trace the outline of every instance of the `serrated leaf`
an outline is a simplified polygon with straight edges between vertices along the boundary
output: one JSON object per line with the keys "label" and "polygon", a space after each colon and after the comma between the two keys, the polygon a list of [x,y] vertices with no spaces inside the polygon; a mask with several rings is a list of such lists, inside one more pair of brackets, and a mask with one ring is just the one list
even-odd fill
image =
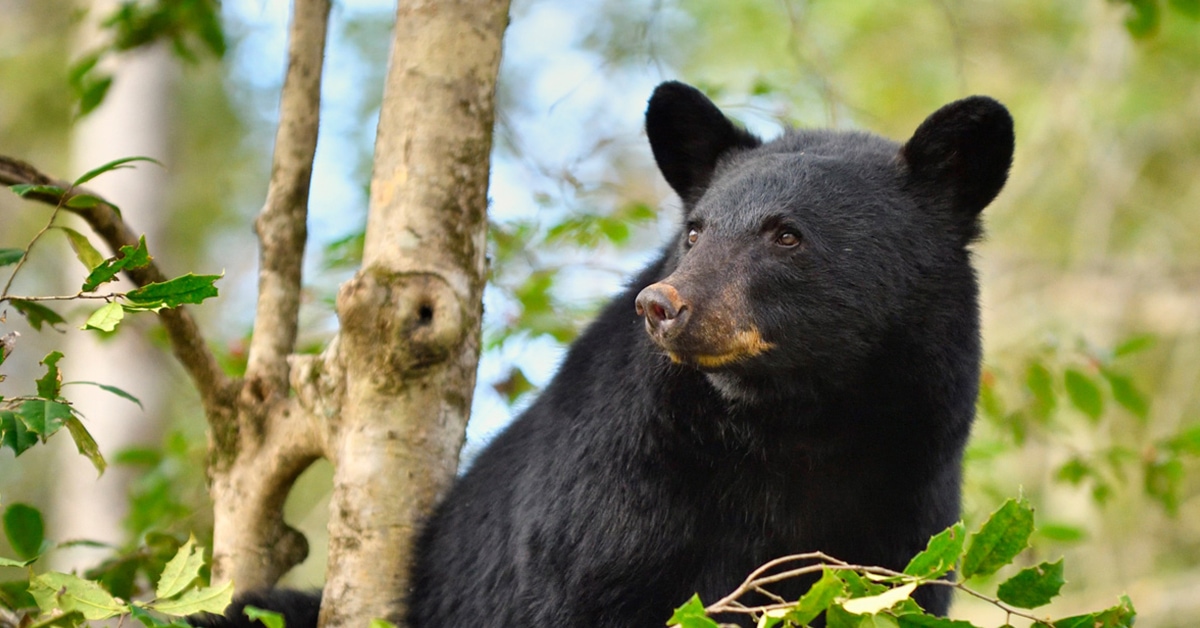
{"label": "serrated leaf", "polygon": [[999,586],[997,592],[997,597],[1003,601],[1016,607],[1030,609],[1045,605],[1058,595],[1065,582],[1063,575],[1063,562],[1061,558],[1055,563],[1044,562],[1022,570]]}
{"label": "serrated leaf", "polygon": [[667,623],[670,626],[678,626],[682,628],[719,628],[717,623],[706,615],[704,606],[697,595],[693,595],[686,603],[676,609]]}
{"label": "serrated leaf", "polygon": [[125,294],[126,299],[135,307],[141,309],[173,308],[185,304],[198,304],[209,298],[218,296],[218,290],[214,285],[215,281],[221,279],[223,275],[195,275],[191,273],[165,282],[149,284]]}
{"label": "serrated leaf", "polygon": [[70,407],[65,404],[54,401],[37,399],[24,401],[17,412],[18,417],[31,431],[39,436],[43,442],[63,427],[64,421],[73,416]]}
{"label": "serrated leaf", "polygon": [[64,383],[63,386],[74,385],[88,385],[97,387],[105,391],[137,404],[141,408],[145,409],[139,399],[126,391],[115,386],[102,384],[96,382],[79,380],[81,381],[73,381]]}
{"label": "serrated leaf", "polygon": [[1064,382],[1071,404],[1081,411],[1093,421],[1098,420],[1103,412],[1103,399],[1099,388],[1090,377],[1075,369],[1068,369],[1064,376]]}
{"label": "serrated leaf", "polygon": [[989,517],[980,530],[970,537],[969,546],[963,559],[961,573],[964,580],[977,575],[989,575],[1009,563],[1028,546],[1028,541],[1033,529],[1033,512],[1025,500],[1009,499]]}
{"label": "serrated leaf", "polygon": [[[277,612],[259,608],[251,605],[247,605],[243,607],[243,612],[249,620],[261,622],[266,628],[285,628],[285,621],[283,615]],[[372,626],[374,622],[380,620],[372,620]]]}
{"label": "serrated leaf", "polygon": [[1074,616],[1052,622],[1053,628],[1133,628],[1136,612],[1128,596],[1122,596],[1121,601],[1118,605],[1099,612]]}
{"label": "serrated leaf", "polygon": [[48,324],[53,328],[59,331],[56,325],[66,323],[64,319],[52,310],[35,302],[16,299],[12,299],[8,302],[27,319],[28,324],[36,330],[40,331],[43,324]]}
{"label": "serrated leaf", "polygon": [[173,600],[158,600],[147,606],[152,609],[169,615],[182,616],[204,612],[218,614],[222,613],[232,600],[233,592],[233,584],[231,580],[223,585],[191,590]]}
{"label": "serrated leaf", "polygon": [[872,582],[853,571],[841,570],[836,574],[846,585],[846,593],[853,598],[867,597],[883,593],[888,589],[886,586]]}
{"label": "serrated leaf", "polygon": [[53,400],[59,398],[61,391],[61,373],[57,366],[58,361],[64,356],[60,351],[53,351],[44,358],[40,363],[46,367],[46,373],[36,381],[38,396],[44,399]]}
{"label": "serrated leaf", "polygon": [[30,593],[34,596],[43,612],[50,612],[54,607],[69,612],[80,612],[86,619],[94,621],[105,619],[128,612],[128,606],[118,601],[97,583],[68,574],[49,572],[31,579]]}
{"label": "serrated leaf", "polygon": [[107,463],[99,449],[98,445],[87,429],[77,417],[71,416],[65,420],[64,424],[76,445],[78,452],[89,459],[100,475],[106,471]]}
{"label": "serrated leaf", "polygon": [[20,455],[38,442],[37,435],[30,431],[24,422],[20,420],[15,412],[7,411],[0,411],[0,446],[11,448],[16,456]]}
{"label": "serrated leaf", "polygon": [[86,172],[73,182],[73,186],[77,187],[91,180],[104,173],[123,168],[133,167],[126,165],[135,162],[149,162],[161,166],[163,165],[153,158],[142,156],[134,156],[113,160]]}
{"label": "serrated leaf", "polygon": [[66,191],[60,187],[52,185],[24,184],[10,185],[10,189],[19,196],[24,197],[33,194],[42,194],[57,197],[61,197]]}
{"label": "serrated leaf", "polygon": [[794,608],[787,611],[784,618],[798,625],[806,625],[811,622],[828,608],[838,598],[845,594],[845,583],[829,569],[824,569],[820,579],[799,599]]}
{"label": "serrated leaf", "polygon": [[109,302],[91,314],[80,329],[84,330],[93,329],[106,332],[112,332],[124,318],[124,308],[119,302]]}
{"label": "serrated leaf", "polygon": [[103,263],[104,259],[103,255],[91,244],[87,237],[72,229],[65,227],[57,227],[66,235],[71,246],[77,257],[89,272],[96,267]]}
{"label": "serrated leaf", "polygon": [[890,608],[901,601],[909,598],[916,587],[916,583],[909,583],[888,590],[877,595],[866,597],[850,599],[843,603],[842,607],[847,611],[854,614],[874,614]]}
{"label": "serrated leaf", "polygon": [[81,288],[82,292],[91,292],[104,283],[111,281],[122,270],[140,268],[149,264],[150,259],[143,234],[136,246],[125,245],[120,248],[118,255],[106,259],[99,265],[92,269]]}
{"label": "serrated leaf", "polygon": [[966,536],[965,527],[962,522],[958,522],[937,535],[931,538],[925,550],[915,556],[904,569],[904,574],[926,578],[937,578],[952,570],[962,554]]}
{"label": "serrated leaf", "polygon": [[15,264],[21,260],[24,255],[24,251],[20,249],[5,248],[0,250],[0,267]]}
{"label": "serrated leaf", "polygon": [[181,547],[175,555],[166,565],[156,587],[156,595],[161,601],[175,596],[183,591],[197,579],[204,564],[202,549],[195,547],[195,537],[189,537],[188,541]]}
{"label": "serrated leaf", "polygon": [[3,527],[10,546],[20,559],[31,561],[39,556],[45,541],[44,532],[44,522],[40,511],[33,507],[22,503],[15,503],[10,505],[5,509],[3,517]]}

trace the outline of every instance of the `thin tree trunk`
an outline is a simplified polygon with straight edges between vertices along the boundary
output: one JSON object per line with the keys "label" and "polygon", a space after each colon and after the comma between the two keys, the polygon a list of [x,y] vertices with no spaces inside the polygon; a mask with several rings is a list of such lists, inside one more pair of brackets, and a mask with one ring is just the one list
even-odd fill
{"label": "thin tree trunk", "polygon": [[321,618],[324,627],[360,626],[374,616],[402,623],[412,541],[415,529],[453,479],[469,413],[477,366],[485,270],[487,188],[496,85],[508,0],[428,1],[400,0],[377,138],[362,270],[339,291],[338,310],[342,325],[339,353],[346,373],[345,406],[333,429],[334,486],[331,507],[329,572]]}

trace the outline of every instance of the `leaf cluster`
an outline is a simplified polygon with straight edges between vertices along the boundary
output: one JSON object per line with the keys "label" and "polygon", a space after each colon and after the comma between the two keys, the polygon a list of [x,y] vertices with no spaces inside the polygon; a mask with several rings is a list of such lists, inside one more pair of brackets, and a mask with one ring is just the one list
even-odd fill
{"label": "leaf cluster", "polygon": [[[26,504],[12,504],[4,512],[4,531],[19,560],[0,557],[0,567],[28,568],[27,578],[0,583],[0,607],[21,617],[21,625],[27,628],[50,626],[72,627],[120,616],[131,616],[149,628],[172,626],[187,627],[182,617],[203,612],[220,613],[231,602],[233,590],[232,581],[216,586],[206,586],[207,574],[203,549],[191,538],[181,544],[170,537],[148,538],[148,545],[140,555],[110,562],[88,572],[85,577],[53,571],[35,573],[33,567],[48,550],[73,544],[55,545],[44,538],[44,528],[40,512]],[[147,601],[133,601],[133,596],[142,592],[133,585],[137,573],[144,573],[157,581],[152,590],[145,591]]]}
{"label": "leaf cluster", "polygon": [[[1024,499],[1008,499],[977,531],[968,535],[961,521],[932,538],[924,551],[915,556],[901,573],[873,566],[852,565],[820,553],[784,557],[757,569],[733,594],[707,607],[696,596],[677,610],[668,625],[686,628],[720,628],[716,617],[729,613],[750,614],[761,628],[797,628],[811,625],[822,616],[828,628],[974,628],[974,623],[928,615],[911,596],[919,586],[946,586],[988,601],[1006,613],[1006,626],[1015,615],[1030,620],[1035,628],[1073,628],[1086,626],[1131,627],[1136,614],[1129,599],[1124,596],[1116,606],[1098,611],[1058,619],[1034,614],[1027,609],[1041,608],[1057,596],[1065,583],[1062,559],[1025,568],[1000,583],[994,596],[987,596],[966,585],[974,579],[988,577],[1010,564],[1027,548],[1034,529],[1034,512]],[[821,576],[799,600],[787,601],[769,591],[768,586],[781,581],[817,573]],[[738,599],[751,592],[766,596],[775,602],[759,606],[746,606]],[[952,581],[951,573],[957,565],[961,582]],[[786,572],[771,572],[788,565]]]}

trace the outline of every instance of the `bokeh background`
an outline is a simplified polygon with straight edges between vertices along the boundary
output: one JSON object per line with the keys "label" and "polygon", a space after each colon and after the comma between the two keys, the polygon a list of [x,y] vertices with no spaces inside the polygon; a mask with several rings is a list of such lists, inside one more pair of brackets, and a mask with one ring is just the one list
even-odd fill
{"label": "bokeh background", "polygon": [[[988,236],[975,250],[984,289],[986,361],[980,414],[967,463],[964,517],[975,526],[1006,497],[1022,494],[1037,507],[1040,526],[1031,561],[1066,557],[1067,584],[1055,616],[1112,605],[1126,591],[1140,611],[1139,626],[1200,626],[1200,233],[1200,2],[1189,0],[921,0],[905,3],[840,0],[514,0],[503,60],[491,188],[491,285],[486,296],[486,340],[465,462],[552,376],[562,351],[595,309],[677,228],[678,203],[656,172],[640,125],[646,99],[660,80],[681,79],[703,88],[731,117],[769,138],[787,125],[871,130],[903,141],[936,107],[969,94],[989,94],[1008,105],[1017,123],[1017,152],[1010,183],[986,213]],[[288,3],[278,0],[228,0],[221,6],[224,53],[195,49],[189,62],[165,46],[105,59],[116,80],[103,107],[80,119],[67,79],[72,63],[104,40],[97,24],[114,2],[0,1],[0,151],[67,179],[117,156],[150,155],[165,165],[112,174],[95,183],[147,235],[151,252],[169,272],[223,272],[222,298],[197,308],[211,342],[232,372],[240,369],[253,308],[256,251],[251,225],[265,193],[283,64]],[[53,348],[64,350],[68,378],[120,385],[138,394],[145,408],[82,388],[67,388],[114,467],[99,481],[64,436],[15,458],[0,450],[0,505],[27,502],[46,511],[52,539],[88,538],[126,547],[153,532],[207,534],[203,421],[194,392],[168,354],[152,319],[134,320],[113,340],[75,329],[33,331],[11,311],[0,330],[22,333],[0,393],[14,395],[41,373],[36,362]],[[371,153],[392,14],[387,1],[335,1],[326,69],[321,137],[312,192],[303,345],[315,352],[336,328],[331,298],[353,269],[361,240]],[[316,465],[289,501],[289,519],[311,534],[314,555],[288,577],[293,586],[320,585],[328,467]],[[12,288],[18,294],[71,293],[79,275],[64,238],[51,234],[41,242]],[[48,209],[0,193],[0,246],[21,248],[43,224]],[[954,614],[999,626],[1004,615],[960,598]],[[105,552],[61,552],[60,565],[81,568]],[[59,311],[79,320],[78,305]]]}

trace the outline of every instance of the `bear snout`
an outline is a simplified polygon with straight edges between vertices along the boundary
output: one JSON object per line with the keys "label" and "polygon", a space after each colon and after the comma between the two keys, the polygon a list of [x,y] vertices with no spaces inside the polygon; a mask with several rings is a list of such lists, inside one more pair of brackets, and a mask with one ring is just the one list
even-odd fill
{"label": "bear snout", "polygon": [[645,318],[647,333],[660,342],[678,335],[685,326],[692,310],[673,286],[663,283],[655,283],[643,289],[638,295],[635,302],[637,314]]}

